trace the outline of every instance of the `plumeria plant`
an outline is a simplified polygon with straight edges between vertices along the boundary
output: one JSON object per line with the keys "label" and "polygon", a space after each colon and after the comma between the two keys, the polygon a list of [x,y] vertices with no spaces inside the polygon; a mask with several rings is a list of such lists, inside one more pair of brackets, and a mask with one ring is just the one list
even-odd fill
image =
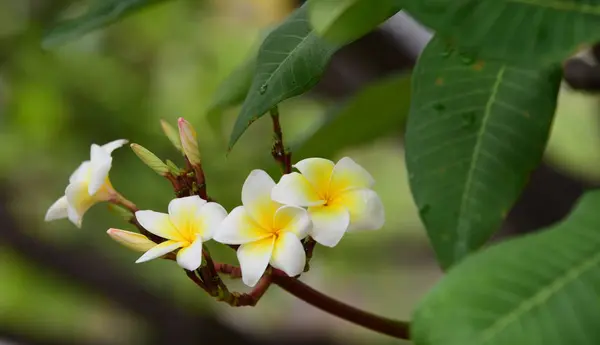
{"label": "plumeria plant", "polygon": [[[135,263],[142,263],[159,258],[175,261],[192,281],[214,298],[235,307],[256,305],[271,284],[275,284],[294,295],[316,306],[348,320],[394,336],[406,337],[407,328],[404,323],[384,318],[356,309],[317,292],[300,281],[299,277],[309,270],[314,248],[319,244],[329,247],[335,247],[346,232],[358,230],[376,230],[382,227],[385,221],[383,205],[378,195],[371,188],[375,181],[365,169],[348,157],[341,158],[337,163],[321,158],[303,159],[292,166],[291,151],[285,148],[277,111],[273,110],[271,116],[274,124],[275,134],[272,155],[281,167],[282,173],[277,182],[263,170],[255,169],[250,172],[241,189],[241,205],[228,212],[208,195],[196,130],[183,117],[178,120],[178,132],[163,120],[162,126],[166,136],[185,157],[186,167],[181,169],[169,161],[165,162],[139,144],[131,144],[132,151],[148,166],[172,184],[175,198],[170,201],[166,213],[140,209],[116,191],[109,179],[112,151],[125,144],[127,140],[117,140],[101,146],[92,143],[90,160],[82,163],[72,176],[64,195],[50,207],[46,215],[46,221],[67,218],[80,228],[84,214],[95,203],[108,202],[129,212],[128,220],[139,230],[134,232],[113,228],[107,230],[108,235],[116,241],[133,250],[143,253]],[[239,265],[215,262],[204,243],[213,240],[236,251]],[[234,292],[221,280],[221,275],[239,278],[253,290],[247,293]]]}

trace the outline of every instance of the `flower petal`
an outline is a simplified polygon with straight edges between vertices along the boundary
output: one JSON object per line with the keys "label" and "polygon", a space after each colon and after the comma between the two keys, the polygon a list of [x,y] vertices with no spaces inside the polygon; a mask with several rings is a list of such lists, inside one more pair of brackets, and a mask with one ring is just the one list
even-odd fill
{"label": "flower petal", "polygon": [[141,252],[145,252],[158,245],[152,241],[145,236],[138,233],[126,231],[118,229],[110,228],[107,232],[110,237],[117,242],[133,250]]}
{"label": "flower petal", "polygon": [[84,182],[76,182],[68,185],[65,191],[68,205],[67,214],[69,220],[74,223],[77,227],[81,227],[83,216],[88,209],[95,204],[98,200],[89,195],[88,190],[88,185]]}
{"label": "flower petal", "polygon": [[269,175],[263,170],[256,169],[251,172],[245,181],[242,190],[242,203],[249,215],[260,225],[266,229],[270,229],[272,226],[273,216],[275,212],[281,205],[273,201],[271,197],[272,190],[275,185],[275,183]]}
{"label": "flower petal", "polygon": [[168,214],[161,213],[149,210],[144,210],[135,212],[135,216],[137,220],[143,228],[156,235],[166,239],[180,241],[184,241],[187,239],[184,239],[171,222]]}
{"label": "flower petal", "polygon": [[292,206],[282,206],[276,211],[274,219],[274,229],[281,230],[282,233],[293,233],[300,239],[306,238],[312,226],[312,222],[308,213],[304,208]]}
{"label": "flower petal", "polygon": [[335,198],[332,202],[334,204],[343,206],[349,211],[350,217],[350,222],[349,231],[356,230],[376,230],[381,228],[385,222],[385,214],[383,205],[377,193],[369,189],[359,189],[357,190],[351,190],[344,192]]}
{"label": "flower petal", "polygon": [[201,236],[202,240],[205,241],[212,239],[217,230],[219,229],[222,223],[227,216],[227,212],[220,204],[213,202],[208,202],[201,208],[200,213],[200,219],[199,230],[197,234]]}
{"label": "flower petal", "polygon": [[334,168],[331,178],[329,190],[333,197],[338,193],[349,189],[358,188],[371,188],[374,184],[374,179],[365,169],[348,157],[344,157],[338,161]]}
{"label": "flower petal", "polygon": [[[324,198],[319,196],[318,192],[312,184],[302,175],[293,171],[292,173],[284,175],[272,190],[271,197],[273,200],[286,205],[301,206],[305,207],[310,206],[317,206],[325,203]],[[322,195],[324,195],[327,190],[322,190]]]}
{"label": "flower petal", "polygon": [[335,164],[329,160],[321,158],[309,158],[297,162],[294,166],[314,187],[318,191],[328,191],[330,181]]}
{"label": "flower petal", "polygon": [[275,242],[274,248],[270,262],[272,266],[285,272],[288,276],[293,277],[302,273],[304,269],[306,261],[306,255],[300,239],[293,234],[294,233],[282,233]]}
{"label": "flower petal", "polygon": [[207,202],[196,195],[186,197],[173,199],[168,206],[169,217],[176,230],[190,243],[194,241],[198,232],[200,232],[200,227],[201,223],[200,216],[200,211]]}
{"label": "flower petal", "polygon": [[71,175],[69,178],[69,183],[88,181],[91,174],[91,161],[85,161],[80,164],[80,165]]}
{"label": "flower petal", "polygon": [[128,143],[128,140],[124,139],[118,139],[120,140],[115,140],[110,142],[106,144],[100,147],[110,155],[115,149],[119,148]]}
{"label": "flower petal", "polygon": [[272,234],[258,225],[248,214],[244,207],[245,206],[238,206],[230,212],[230,213],[223,221],[214,235],[214,240],[224,244],[231,244],[235,245],[248,243],[263,239],[272,236]]}
{"label": "flower petal", "polygon": [[68,204],[67,197],[63,196],[53,203],[49,208],[45,216],[45,221],[49,222],[54,220],[66,218],[68,217]]}
{"label": "flower petal", "polygon": [[271,237],[257,241],[241,245],[238,249],[237,254],[242,273],[242,279],[245,284],[251,287],[255,286],[264,273],[269,263],[273,250],[275,238],[276,237],[272,236]]}
{"label": "flower petal", "polygon": [[161,243],[155,246],[142,255],[135,263],[141,263],[149,261],[158,258],[179,248],[182,247],[183,243],[177,241],[173,241],[169,240]]}
{"label": "flower petal", "polygon": [[112,163],[112,158],[109,153],[96,144],[92,144],[91,149],[91,172],[88,189],[89,194],[93,195],[106,183],[108,176]]}
{"label": "flower petal", "polygon": [[189,271],[193,271],[200,267],[202,260],[202,240],[199,235],[194,242],[190,245],[179,250],[177,257],[177,262],[179,266]]}
{"label": "flower petal", "polygon": [[309,208],[308,211],[311,217],[313,224],[311,235],[315,240],[317,242],[325,246],[333,247],[339,243],[349,225],[350,219],[349,213],[345,207],[336,205],[330,205],[326,206]]}

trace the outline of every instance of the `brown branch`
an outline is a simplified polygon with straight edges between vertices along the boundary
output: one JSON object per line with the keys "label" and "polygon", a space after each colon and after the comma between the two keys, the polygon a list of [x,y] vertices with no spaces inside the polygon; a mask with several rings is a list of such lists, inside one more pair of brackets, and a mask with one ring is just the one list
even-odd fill
{"label": "brown branch", "polygon": [[297,279],[277,274],[272,274],[272,282],[296,297],[324,311],[343,319],[371,330],[396,338],[409,340],[409,324],[406,322],[394,320],[369,313],[346,304],[331,298],[315,290]]}
{"label": "brown branch", "polygon": [[230,276],[230,278],[234,279],[238,279],[242,277],[241,273],[241,269],[238,267],[233,265],[221,263],[214,263],[215,270],[220,273],[226,274],[226,275]]}
{"label": "brown branch", "polygon": [[271,153],[273,157],[279,164],[281,168],[283,174],[287,174],[292,172],[291,161],[291,152],[286,151],[284,144],[282,130],[279,119],[279,111],[277,106],[270,110],[270,113],[273,124],[274,141]]}

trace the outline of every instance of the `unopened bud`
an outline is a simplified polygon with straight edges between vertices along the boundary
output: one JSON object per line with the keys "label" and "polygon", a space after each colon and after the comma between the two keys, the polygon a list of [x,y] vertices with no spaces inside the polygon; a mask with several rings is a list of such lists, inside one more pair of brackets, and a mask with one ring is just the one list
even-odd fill
{"label": "unopened bud", "polygon": [[183,152],[183,149],[181,144],[180,137],[178,131],[167,122],[162,119],[160,120],[163,131],[169,140],[179,151]]}
{"label": "unopened bud", "polygon": [[160,159],[150,151],[140,145],[134,143],[130,145],[135,154],[148,166],[153,170],[162,176],[166,176],[169,172],[169,167]]}
{"label": "unopened bud", "polygon": [[120,206],[118,206],[114,204],[108,204],[108,207],[109,211],[123,219],[124,221],[129,222],[134,216],[130,211]]}
{"label": "unopened bud", "polygon": [[169,169],[172,175],[176,176],[180,175],[182,171],[175,163],[168,159],[165,162]]}
{"label": "unopened bud", "polygon": [[107,233],[110,237],[117,242],[135,251],[141,252],[145,252],[156,246],[156,244],[145,236],[138,233],[131,232],[112,228],[107,231]]}
{"label": "unopened bud", "polygon": [[189,122],[182,118],[179,118],[178,122],[179,132],[181,143],[184,153],[189,161],[193,165],[199,165],[201,162],[200,153],[198,147],[197,135],[195,130]]}

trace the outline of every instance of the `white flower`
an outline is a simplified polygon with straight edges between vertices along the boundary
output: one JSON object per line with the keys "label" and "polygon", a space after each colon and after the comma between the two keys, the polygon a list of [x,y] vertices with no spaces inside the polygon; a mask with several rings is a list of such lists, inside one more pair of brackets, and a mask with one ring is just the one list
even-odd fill
{"label": "white flower", "polygon": [[142,227],[156,235],[166,239],[166,241],[159,244],[150,249],[135,262],[139,263],[144,262],[160,257],[179,248],[177,263],[183,268],[190,271],[196,270],[202,263],[202,243],[212,238],[214,233],[228,214],[220,204],[206,201],[196,195],[172,200],[168,206],[168,214],[145,210],[136,212],[135,216]]}
{"label": "white flower", "polygon": [[311,226],[310,219],[305,209],[293,206],[285,206],[273,201],[270,196],[275,183],[267,173],[261,170],[255,170],[250,173],[243,186],[242,193],[242,200],[243,206],[236,207],[223,222],[214,239],[221,243],[239,245],[237,255],[241,268],[243,282],[249,286],[254,286],[264,273],[269,263],[274,267],[283,271],[290,276],[295,276],[302,273],[306,259],[301,240],[306,237]]}
{"label": "white flower", "polygon": [[385,221],[384,209],[381,201],[377,194],[371,189],[374,183],[372,176],[363,168],[348,157],[343,157],[336,165],[331,161],[320,158],[311,158],[300,161],[294,167],[301,172],[284,175],[273,190],[272,199],[283,204],[307,207],[313,223],[311,235],[319,244],[331,247],[336,246],[347,230],[375,230],[381,228]]}
{"label": "white flower", "polygon": [[91,144],[90,160],[83,162],[69,178],[69,184],[65,191],[65,195],[56,201],[48,210],[45,217],[46,222],[58,219],[67,218],[78,227],[81,227],[82,219],[86,211],[97,202],[107,201],[116,195],[116,194],[109,180],[109,173],[112,163],[111,153],[116,149],[128,142],[122,139],[113,141],[102,146]]}
{"label": "white flower", "polygon": [[111,228],[107,232],[110,237],[117,242],[135,251],[145,252],[157,245],[157,244],[149,239],[145,236],[141,234],[118,229]]}

